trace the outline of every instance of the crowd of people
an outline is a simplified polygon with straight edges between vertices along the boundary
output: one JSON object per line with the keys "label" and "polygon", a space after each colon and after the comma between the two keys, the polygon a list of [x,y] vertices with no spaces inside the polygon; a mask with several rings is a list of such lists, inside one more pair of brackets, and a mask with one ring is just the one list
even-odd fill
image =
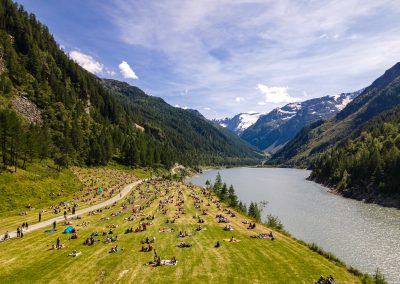
{"label": "crowd of people", "polygon": [[[179,221],[186,212],[185,203],[186,205],[185,195],[183,190],[177,187],[170,181],[155,181],[151,180],[143,183],[135,188],[120,207],[120,210],[114,210],[109,216],[112,218],[120,218],[126,222],[131,222],[140,220],[136,229],[132,227],[124,228],[124,233],[139,233],[147,231],[147,228],[153,224],[153,220],[167,214],[174,217],[166,219],[171,224]],[[220,212],[215,216],[217,220],[217,224],[223,223],[223,231],[232,231],[234,230],[230,220],[226,217],[235,218],[237,214],[230,209],[224,208],[220,201],[213,196],[209,191],[204,189],[199,192],[193,185],[186,185],[189,190],[189,196],[197,212],[193,217],[198,224],[192,228],[196,231],[205,230],[206,218],[208,223],[211,217],[203,217],[208,215],[210,206],[215,206]],[[100,198],[104,198],[112,196],[119,187],[120,182],[111,183],[101,182],[102,192],[94,191],[98,186],[99,178],[87,176],[83,183],[89,188],[82,191],[82,198],[75,197],[74,202],[87,202],[91,194]],[[177,265],[177,261],[174,255],[171,259],[163,260],[158,254],[155,247],[156,236],[151,237],[148,236],[140,241],[141,246],[139,252],[154,252],[154,259],[147,263],[152,266],[171,265]],[[111,223],[105,225],[109,230],[101,233],[93,232],[83,243],[84,245],[91,246],[98,242],[100,237],[104,237],[102,243],[107,244],[118,242],[120,241],[119,236],[115,234],[113,229],[117,229],[119,225]],[[144,214],[144,210],[148,208],[156,198],[159,198],[157,209],[157,214]],[[29,227],[28,222],[23,222],[22,226],[17,228],[17,237],[22,238]],[[179,231],[177,238],[195,237],[197,233],[192,234],[186,231]],[[333,283],[333,277],[330,276],[326,278],[321,277],[316,283],[320,284]],[[73,215],[78,203],[74,203],[65,209],[64,214],[66,221],[68,216],[67,211],[70,209]],[[247,221],[242,222],[244,228],[251,229],[256,229],[256,223]],[[271,230],[269,233],[260,233],[255,237],[260,238],[268,238],[275,239]],[[55,244],[52,245],[52,249],[61,249],[65,247],[61,242],[60,237],[58,237]],[[103,209],[99,209],[89,212],[88,216],[93,216],[103,213],[103,211],[112,207],[108,207]],[[180,242],[175,246],[178,248],[191,248],[192,244],[185,242]],[[115,245],[110,248],[109,253],[122,252],[124,249]],[[170,232],[175,232],[175,228],[160,228],[159,233]],[[223,240],[231,243],[240,241],[233,235],[228,239]],[[71,234],[69,239],[77,239],[79,234],[75,233]],[[222,246],[218,239],[213,247],[217,248]],[[110,217],[104,217],[99,220],[102,222],[108,222]],[[68,256],[76,256],[80,254],[75,250]],[[8,230],[2,239],[7,240],[9,236]],[[38,218],[40,223],[42,217],[42,211],[40,211]],[[56,229],[57,223],[53,222],[53,230]],[[238,223],[232,219],[233,225]],[[139,202],[142,205],[134,205]],[[124,218],[128,213],[130,216]]]}

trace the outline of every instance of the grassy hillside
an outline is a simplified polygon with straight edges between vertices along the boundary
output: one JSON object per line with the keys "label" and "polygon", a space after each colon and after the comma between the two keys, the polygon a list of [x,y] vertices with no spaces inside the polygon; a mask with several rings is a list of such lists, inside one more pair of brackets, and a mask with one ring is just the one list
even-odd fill
{"label": "grassy hillside", "polygon": [[[83,186],[71,170],[64,169],[59,172],[51,161],[45,161],[41,163],[34,163],[28,166],[26,170],[11,171],[6,171],[0,174],[0,216],[11,215],[9,214],[27,210],[26,206],[30,204],[37,209],[51,204],[56,204],[62,201],[67,197],[72,197],[74,193],[79,191]],[[55,198],[49,198],[50,192],[56,192]],[[63,196],[57,196],[58,192],[62,192]]]}
{"label": "grassy hillside", "polygon": [[[0,260],[3,264],[0,269],[0,278],[6,283],[125,283],[129,282],[142,283],[174,282],[187,283],[313,283],[322,275],[333,275],[337,283],[361,283],[361,279],[351,274],[342,265],[332,262],[289,237],[274,231],[275,240],[250,238],[251,235],[270,232],[270,229],[257,225],[256,229],[250,230],[241,221],[249,219],[237,213],[233,218],[223,209],[218,209],[216,203],[210,200],[212,206],[207,206],[208,201],[199,188],[192,188],[179,183],[159,182],[155,184],[145,184],[134,191],[135,202],[129,205],[127,200],[122,201],[127,206],[123,208],[121,203],[93,216],[85,216],[80,220],[72,220],[73,224],[78,230],[78,239],[69,239],[70,235],[62,234],[64,226],[59,223],[57,233],[46,234],[42,231],[36,231],[25,235],[23,239],[16,239],[0,244],[2,252]],[[171,259],[174,255],[178,261],[176,266],[150,267],[147,263],[153,260],[154,252],[140,252],[141,240],[153,236],[157,238],[153,245],[161,259]],[[112,232],[120,238],[117,243],[104,244],[105,237],[94,237],[98,241],[92,246],[83,245],[84,240],[93,232],[109,231],[107,226],[111,224],[118,225]],[[123,234],[127,228],[137,228],[141,219],[148,215],[154,215],[155,218],[145,232]],[[216,214],[222,214],[228,218],[235,231],[227,232],[222,229],[225,224],[217,222]],[[144,204],[145,208],[134,221],[127,221],[123,219],[133,215],[132,210],[137,207]],[[197,219],[192,218],[197,213],[206,221],[202,226],[208,230],[198,231],[193,230],[198,226]],[[59,236],[65,248],[58,250],[49,250]],[[169,197],[173,199],[163,208],[165,215],[158,210],[160,200],[164,200]],[[109,253],[110,248],[116,245],[124,249],[121,253]],[[191,237],[181,238],[176,237],[179,231],[192,233]],[[68,254],[74,249],[83,253],[77,257],[69,257]],[[180,242],[190,243],[192,248],[176,248]],[[161,227],[174,228],[175,232],[158,232]],[[194,195],[205,201],[197,204],[201,208],[195,208]],[[182,211],[178,212],[178,198],[183,198]],[[171,220],[179,215],[174,224],[166,224],[166,220]],[[213,248],[218,240],[221,244],[221,248]],[[232,236],[239,242],[227,242]],[[89,222],[86,227],[77,226],[84,222]],[[112,213],[120,212],[118,216],[112,218]],[[207,210],[208,215],[201,215],[203,210]],[[108,216],[111,220],[101,220]]]}
{"label": "grassy hillside", "polygon": [[[64,207],[59,205],[62,203],[76,204],[78,210],[91,205],[98,203],[110,194],[115,195],[117,194],[116,188],[122,187],[137,178],[147,178],[157,174],[161,175],[166,172],[141,169],[128,169],[121,166],[112,166],[105,168],[78,168],[64,169],[59,172],[51,161],[39,163],[34,163],[23,170],[4,172],[0,174],[0,215],[1,219],[0,226],[0,231],[10,230],[14,230],[24,222],[28,222],[31,225],[38,222],[38,217],[40,210],[42,213],[42,221],[58,216],[62,216]],[[55,206],[60,206],[60,211],[56,215],[51,208]],[[98,187],[103,189],[103,194],[97,194]]]}

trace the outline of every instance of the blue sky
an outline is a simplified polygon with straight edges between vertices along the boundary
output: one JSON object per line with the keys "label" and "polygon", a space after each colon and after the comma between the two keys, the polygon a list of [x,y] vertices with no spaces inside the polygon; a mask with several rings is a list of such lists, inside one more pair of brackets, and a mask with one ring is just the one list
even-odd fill
{"label": "blue sky", "polygon": [[259,0],[178,0],[162,1],[140,0],[56,0],[23,0],[17,2],[35,14],[40,21],[47,25],[59,43],[70,56],[85,68],[101,77],[123,80],[142,89],[151,95],[162,97],[172,105],[197,109],[208,118],[231,116],[241,112],[255,111],[264,113],[289,102],[353,91],[363,88],[400,60],[400,6],[398,0],[390,1],[351,0],[335,1],[313,0]]}

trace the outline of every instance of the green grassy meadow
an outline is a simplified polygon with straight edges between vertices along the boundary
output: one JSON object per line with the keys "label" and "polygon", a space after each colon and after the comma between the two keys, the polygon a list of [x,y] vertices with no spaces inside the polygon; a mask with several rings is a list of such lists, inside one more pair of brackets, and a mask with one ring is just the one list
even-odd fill
{"label": "green grassy meadow", "polygon": [[[265,239],[254,239],[249,236],[263,232],[267,233],[271,230],[259,224],[256,229],[250,230],[241,222],[249,219],[239,214],[235,218],[231,218],[214,204],[206,206],[207,199],[202,196],[199,188],[192,189],[181,183],[168,184],[164,182],[159,182],[155,185],[144,185],[133,190],[135,197],[135,202],[122,209],[121,204],[127,204],[128,200],[122,200],[116,205],[93,216],[82,215],[82,220],[71,220],[78,233],[78,239],[69,240],[69,235],[61,233],[65,227],[60,222],[57,232],[52,234],[45,234],[43,229],[26,234],[23,239],[14,239],[0,244],[0,277],[2,283],[154,283],[167,282],[194,283],[313,283],[321,276],[333,275],[337,283],[361,283],[360,279],[352,274],[344,267],[332,262],[289,237],[274,231],[275,240]],[[171,259],[174,255],[179,263],[175,266],[150,267],[146,264],[153,259],[153,252],[140,252],[141,242],[145,237],[157,237],[154,246],[162,259]],[[126,229],[138,227],[140,220],[128,221],[123,219],[132,216],[132,210],[139,205],[146,205],[143,215],[155,215],[155,219],[145,232],[124,234]],[[91,246],[82,245],[92,232],[108,231],[108,224],[118,225],[114,232],[119,238],[119,242],[107,244],[103,243],[104,237],[95,237],[99,241]],[[171,220],[177,213],[177,190],[183,190],[184,199],[183,208],[187,211],[173,224],[166,224],[167,219]],[[201,209],[207,209],[209,214],[200,216],[206,221],[203,225],[207,230],[198,232],[194,230],[198,225],[197,220],[192,217],[196,214],[201,214]],[[174,202],[167,205],[168,210],[165,215],[158,211],[159,201],[169,195],[174,197]],[[223,231],[224,224],[217,222],[216,214],[222,214],[227,217],[235,230],[231,232]],[[193,190],[204,200],[200,209],[195,208],[193,199],[189,196]],[[66,247],[59,250],[49,250],[58,236]],[[186,231],[192,233],[191,237],[177,238],[178,231]],[[125,250],[117,253],[109,253],[110,247],[117,245]],[[182,241],[192,244],[191,248],[177,248],[176,245]],[[175,232],[159,233],[161,227],[174,228]],[[83,253],[77,257],[67,256],[73,249]],[[235,243],[225,242],[232,236],[241,241]],[[84,227],[76,226],[87,221],[89,226]],[[221,244],[221,248],[213,248],[218,240]],[[121,212],[120,216],[112,217],[111,213]],[[100,220],[108,216],[111,220]]]}

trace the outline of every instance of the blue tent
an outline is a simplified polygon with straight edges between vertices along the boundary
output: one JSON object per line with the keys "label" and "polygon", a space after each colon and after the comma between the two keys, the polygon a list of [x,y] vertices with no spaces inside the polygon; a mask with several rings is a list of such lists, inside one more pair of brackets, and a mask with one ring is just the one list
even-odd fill
{"label": "blue tent", "polygon": [[70,233],[74,233],[75,231],[75,230],[72,226],[68,226],[68,227],[64,229],[64,233],[69,234]]}

